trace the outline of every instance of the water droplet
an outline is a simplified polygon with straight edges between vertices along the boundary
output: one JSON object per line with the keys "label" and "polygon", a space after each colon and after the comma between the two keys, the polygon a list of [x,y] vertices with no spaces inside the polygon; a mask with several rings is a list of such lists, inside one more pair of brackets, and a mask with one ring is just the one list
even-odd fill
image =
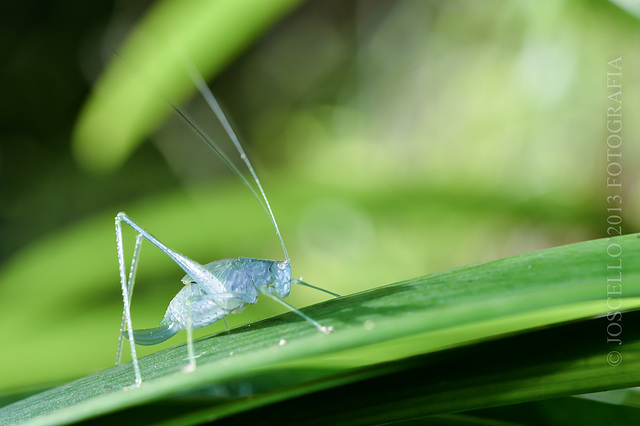
{"label": "water droplet", "polygon": [[371,320],[369,319],[365,321],[363,325],[366,331],[367,330],[371,330],[375,327],[375,323]]}

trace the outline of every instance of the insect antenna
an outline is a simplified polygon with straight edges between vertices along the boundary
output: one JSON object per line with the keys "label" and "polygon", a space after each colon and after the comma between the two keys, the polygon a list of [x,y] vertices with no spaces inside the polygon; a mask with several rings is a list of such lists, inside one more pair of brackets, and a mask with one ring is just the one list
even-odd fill
{"label": "insect antenna", "polygon": [[[257,186],[262,197],[261,201],[251,186],[250,188],[252,192],[260,202],[267,213],[274,227],[281,244],[286,260],[289,261],[288,254],[277,224],[265,192],[253,167],[240,143],[238,138],[229,121],[202,76],[195,67],[192,62],[183,56],[183,63],[189,75],[201,94],[224,128],[240,155],[247,167]],[[338,294],[307,283],[299,279],[293,279],[290,283],[299,284],[329,294],[335,297],[342,297]],[[197,131],[213,149],[220,156],[225,159],[224,155],[211,139],[206,137],[202,132]],[[287,306],[312,322],[315,322],[294,308],[287,305]],[[225,160],[230,167],[238,174],[237,169]],[[172,105],[177,111],[185,119],[185,115]],[[197,129],[195,125],[187,120],[188,124]],[[249,186],[246,180],[242,178],[245,185]]]}
{"label": "insect antenna", "polygon": [[182,120],[191,128],[193,132],[201,138],[223,161],[241,180],[244,185],[250,190],[268,214],[270,213],[267,207],[261,198],[259,197],[254,188],[236,166],[218,146],[191,118],[188,114],[169,100],[165,98],[165,100]]}
{"label": "insect antenna", "polygon": [[[205,134],[178,108],[174,105],[171,105],[174,109],[205,141],[225,162],[236,174],[240,176],[245,185],[249,187],[251,191],[261,204],[269,217],[280,241],[286,260],[289,261],[289,257],[275,218],[271,209],[268,199],[257,175],[229,121],[202,76],[191,62],[183,56],[183,63],[190,77],[209,106],[220,122],[239,153],[241,158],[246,165],[258,188],[261,195],[262,199],[258,197],[254,189],[240,173],[237,169],[211,139]],[[290,283],[299,284],[329,294],[335,297],[341,297],[338,294],[307,283],[299,279],[293,279]],[[313,323],[315,322],[291,306],[287,305],[288,307],[309,320]]]}
{"label": "insect antenna", "polygon": [[[157,90],[158,94],[191,129],[199,137],[212,149],[233,172],[251,192],[258,201],[266,213],[273,225],[282,247],[286,260],[289,261],[289,256],[265,192],[253,167],[240,143],[236,134],[214,96],[199,72],[187,57],[182,56],[182,64],[188,72],[189,76],[222,125],[247,167],[257,186],[261,196],[258,195],[254,188],[238,168],[220,148],[195,122],[188,114],[169,99],[163,95],[161,91]],[[126,59],[116,50],[115,53],[123,62],[128,63]]]}
{"label": "insect antenna", "polygon": [[281,244],[286,260],[289,260],[288,254],[278,226],[276,220],[265,192],[256,173],[237,136],[230,123],[213,94],[207,85],[201,74],[197,71],[192,63],[183,59],[185,66],[190,77],[209,106],[220,122],[243,160],[255,182],[263,199],[259,198],[254,189],[229,160],[214,142],[205,134],[181,111],[175,105],[171,105],[180,115],[205,141],[242,180],[258,200],[270,219]]}

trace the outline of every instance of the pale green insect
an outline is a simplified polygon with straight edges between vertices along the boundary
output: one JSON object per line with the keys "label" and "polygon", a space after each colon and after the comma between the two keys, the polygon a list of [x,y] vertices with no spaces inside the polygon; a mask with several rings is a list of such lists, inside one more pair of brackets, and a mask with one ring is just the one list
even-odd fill
{"label": "pale green insect", "polygon": [[[281,299],[288,295],[292,284],[301,284],[340,297],[337,294],[292,278],[289,257],[268,200],[256,173],[230,124],[202,77],[191,64],[185,64],[191,78],[227,133],[255,182],[260,195],[211,138],[207,135],[179,108],[167,100],[173,109],[200,138],[222,159],[250,190],[262,206],[270,219],[282,246],[285,260],[277,261],[247,258],[224,259],[203,265],[169,248],[129,218],[123,211],[115,217],[116,238],[123,303],[123,315],[116,364],[120,363],[123,339],[126,334],[130,346],[135,380],[131,387],[141,386],[142,378],[134,344],[152,345],[165,341],[183,329],[187,332],[188,363],[183,371],[195,371],[196,361],[193,345],[192,331],[212,324],[232,313],[239,313],[249,304],[256,303],[259,295],[264,294],[277,301],[299,315],[323,333],[328,334],[334,328],[324,326]],[[171,301],[163,319],[157,327],[149,329],[133,330],[130,310],[130,306],[142,239],[148,240],[163,251],[187,273],[182,280],[184,286]],[[122,234],[122,221],[137,231],[137,235],[128,278],[126,277]]]}

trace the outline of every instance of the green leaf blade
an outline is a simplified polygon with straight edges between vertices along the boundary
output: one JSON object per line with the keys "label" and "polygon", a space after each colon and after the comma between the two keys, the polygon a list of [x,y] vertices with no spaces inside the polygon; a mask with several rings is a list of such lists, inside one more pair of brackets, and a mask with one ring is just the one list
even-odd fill
{"label": "green leaf blade", "polygon": [[[317,389],[319,382],[329,386],[389,373],[387,363],[396,362],[403,369],[410,368],[401,361],[418,356],[441,353],[444,349],[469,348],[479,342],[608,313],[611,309],[606,300],[607,278],[611,276],[609,262],[618,258],[606,253],[613,243],[623,248],[620,258],[625,266],[624,309],[640,308],[640,268],[637,234],[618,238],[597,240],[545,250],[442,272],[321,303],[303,310],[314,319],[337,328],[331,335],[322,335],[292,313],[284,314],[197,341],[198,367],[195,374],[183,374],[180,368],[186,364],[186,350],[183,345],[155,353],[140,360],[144,382],[142,388],[124,391],[117,388],[132,384],[133,377],[130,364],[121,365],[19,402],[3,409],[5,415],[24,419],[27,412],[33,414],[35,423],[77,420],[167,398],[177,394],[212,387],[227,395],[217,414],[213,407],[210,416],[225,415],[249,407],[242,404],[246,395],[229,391],[239,381],[250,385],[253,380],[275,377],[283,371],[299,371],[299,379],[282,386],[274,379],[272,388],[261,388],[259,393],[275,399],[304,394]],[[599,359],[590,359],[590,368],[573,375],[553,396],[585,392],[594,388],[594,382],[610,386],[625,386],[638,379],[635,375],[615,377],[603,351]],[[523,391],[513,402],[526,401],[541,395]],[[479,399],[499,392],[500,382],[494,390],[489,389],[478,394]],[[632,359],[639,355],[634,345],[625,345]],[[478,409],[478,404],[469,402],[458,409]],[[600,330],[599,345],[606,339],[606,331]],[[442,403],[440,413],[452,409]],[[261,399],[251,393],[257,402]]]}

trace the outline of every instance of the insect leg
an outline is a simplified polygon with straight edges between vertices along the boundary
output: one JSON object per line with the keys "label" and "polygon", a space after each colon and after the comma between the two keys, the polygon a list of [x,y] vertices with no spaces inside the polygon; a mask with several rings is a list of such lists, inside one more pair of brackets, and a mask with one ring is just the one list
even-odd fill
{"label": "insect leg", "polygon": [[[211,300],[227,315],[231,313],[236,309],[247,304],[255,303],[256,299],[254,295],[248,293],[230,292],[201,295],[188,297],[186,300],[187,314],[186,324],[187,342],[188,363],[183,369],[184,372],[191,372],[195,370],[196,364],[192,333],[193,333],[193,303],[197,301]],[[223,304],[222,301],[229,301],[231,300],[239,300],[240,304],[230,309],[227,304]],[[223,319],[226,323],[224,316]]]}
{"label": "insect leg", "polygon": [[327,327],[322,325],[286,302],[274,294],[264,287],[260,288],[261,293],[266,295],[283,305],[300,316],[307,321],[313,325],[321,332],[325,334],[329,334],[334,329],[331,326]]}
{"label": "insect leg", "polygon": [[127,281],[125,266],[122,232],[122,220],[138,232],[136,243],[143,238],[147,239],[159,248],[173,260],[188,274],[197,282],[201,284],[206,283],[209,288],[223,292],[227,290],[221,282],[200,264],[180,254],[169,248],[152,235],[131,220],[124,212],[119,212],[115,218],[116,238],[123,303],[124,320],[130,347],[135,379],[134,387],[138,387],[142,384],[142,379],[135,347],[130,309],[130,302],[131,298],[130,293],[133,287],[133,279],[135,275],[140,248],[134,249],[134,254],[130,274],[130,282]]}
{"label": "insect leg", "polygon": [[[118,216],[116,216],[115,223],[117,249],[121,286],[123,301],[123,311],[131,353],[133,367],[134,369],[135,383],[131,387],[138,387],[142,384],[142,379],[137,357],[135,347],[130,310],[130,304],[129,285],[128,285],[125,273],[125,265],[121,223]],[[135,273],[134,262],[137,263],[136,255],[134,252],[134,258],[132,261],[132,278]]]}
{"label": "insect leg", "polygon": [[165,253],[175,262],[193,279],[200,284],[207,283],[209,290],[214,290],[221,293],[227,290],[220,281],[200,264],[189,258],[169,248],[148,232],[138,225],[123,212],[120,212],[116,217],[116,223],[123,221],[129,225],[146,239],[152,243]]}
{"label": "insect leg", "polygon": [[234,310],[238,308],[237,306],[230,309],[228,305],[221,303],[224,301],[236,300],[240,301],[242,306],[249,304],[254,304],[257,300],[255,295],[251,293],[235,292],[224,292],[222,293],[207,294],[191,296],[187,299],[192,302],[206,300],[211,300],[220,308],[225,311],[229,311],[230,313]]}
{"label": "insect leg", "polygon": [[194,352],[193,343],[193,329],[192,312],[191,299],[187,297],[186,301],[187,311],[187,328],[186,326],[187,341],[188,365],[183,368],[183,372],[191,372],[195,370],[196,366],[195,356]]}
{"label": "insect leg", "polygon": [[[128,295],[129,307],[131,303],[133,287],[134,287],[135,279],[142,240],[142,235],[138,234],[136,238],[130,269],[127,288],[128,290]],[[122,318],[117,352],[115,365],[120,365],[122,347],[126,323],[127,312],[123,307],[123,313]]]}

